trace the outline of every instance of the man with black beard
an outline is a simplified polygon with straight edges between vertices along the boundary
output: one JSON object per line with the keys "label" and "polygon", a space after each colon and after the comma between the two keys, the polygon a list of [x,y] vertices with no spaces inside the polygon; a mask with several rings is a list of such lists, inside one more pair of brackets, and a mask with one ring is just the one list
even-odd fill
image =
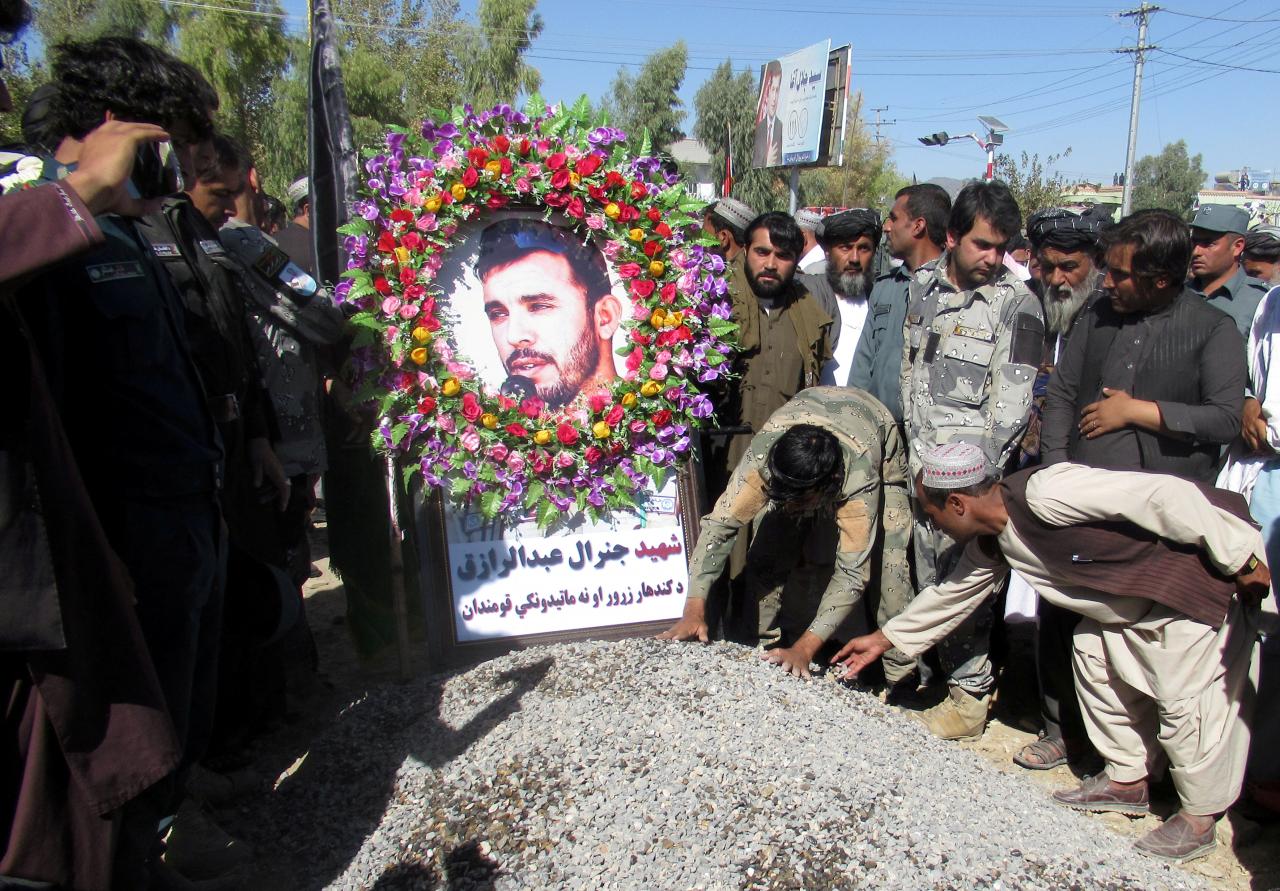
{"label": "man with black beard", "polygon": [[527,395],[535,395],[556,410],[583,394],[598,391],[617,375],[610,342],[621,321],[621,303],[613,293],[602,253],[594,245],[586,244],[564,230],[540,220],[508,219],[489,227],[482,233],[476,273],[483,284],[485,312],[491,324],[496,349],[510,380],[520,379]]}
{"label": "man with black beard", "polygon": [[[840,324],[839,338],[833,349],[833,358],[824,364],[821,381],[825,385],[842,385],[847,381],[851,364],[868,312],[867,298],[873,282],[872,267],[881,232],[880,219],[875,211],[860,208],[846,211],[824,219],[820,242],[828,257],[825,276],[802,276],[802,281],[817,293],[830,288]],[[819,278],[826,279],[820,283],[812,281]]]}

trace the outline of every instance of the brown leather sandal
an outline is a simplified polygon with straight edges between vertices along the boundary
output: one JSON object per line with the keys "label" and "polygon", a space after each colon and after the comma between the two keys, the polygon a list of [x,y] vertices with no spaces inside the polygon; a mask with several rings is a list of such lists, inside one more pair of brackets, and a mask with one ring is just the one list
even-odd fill
{"label": "brown leather sandal", "polygon": [[1063,740],[1042,735],[1035,741],[1026,745],[1013,758],[1014,763],[1024,768],[1034,770],[1049,770],[1068,763],[1069,759],[1066,745]]}

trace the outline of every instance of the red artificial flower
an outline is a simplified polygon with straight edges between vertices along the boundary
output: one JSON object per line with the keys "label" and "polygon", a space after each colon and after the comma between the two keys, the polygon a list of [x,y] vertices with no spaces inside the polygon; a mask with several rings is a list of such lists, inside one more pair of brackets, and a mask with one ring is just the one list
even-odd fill
{"label": "red artificial flower", "polygon": [[639,347],[635,347],[628,355],[625,361],[625,366],[627,371],[636,371],[643,362],[644,356],[643,352]]}
{"label": "red artificial flower", "polygon": [[428,415],[434,412],[437,404],[436,398],[429,396],[420,399],[417,406],[418,412],[424,415]]}
{"label": "red artificial flower", "polygon": [[510,140],[504,134],[499,134],[494,139],[492,145],[495,151],[500,154],[504,154],[510,149]]}
{"label": "red artificial flower", "polygon": [[396,239],[391,231],[387,230],[383,230],[379,237],[377,244],[377,249],[382,252],[389,253],[393,252],[397,245]]}
{"label": "red artificial flower", "polygon": [[472,422],[476,421],[482,414],[483,410],[475,394],[471,392],[463,394],[461,412],[463,416],[467,421]]}
{"label": "red artificial flower", "polygon": [[623,451],[624,447],[622,443],[615,439],[609,443],[608,448],[609,454],[616,457]]}
{"label": "red artificial flower", "polygon": [[496,210],[505,206],[509,203],[509,199],[505,196],[496,192],[491,192],[486,202],[487,207],[492,210]]}
{"label": "red artificial flower", "polygon": [[648,346],[652,341],[652,336],[647,334],[642,333],[637,329],[633,329],[631,336],[633,342],[642,346]]}
{"label": "red artificial flower", "polygon": [[608,200],[607,190],[603,187],[596,185],[589,185],[587,189],[589,196],[596,201],[603,203]]}
{"label": "red artificial flower", "polygon": [[412,285],[416,280],[417,274],[417,270],[410,266],[405,266],[400,269],[399,275],[399,279],[402,285]]}
{"label": "red artificial flower", "polygon": [[622,175],[616,171],[608,171],[605,180],[605,188],[615,188],[619,186],[625,185],[626,181]]}
{"label": "red artificial flower", "polygon": [[621,204],[618,219],[619,222],[630,222],[638,219],[640,215],[639,210],[632,205],[626,204]]}
{"label": "red artificial flower", "polygon": [[654,228],[654,232],[658,235],[664,237],[670,237],[672,233],[671,227],[666,222],[661,222]]}
{"label": "red artificial flower", "polygon": [[589,176],[597,171],[603,163],[601,158],[597,155],[593,154],[589,154],[578,161],[575,168],[578,174],[584,177]]}
{"label": "red artificial flower", "polygon": [[489,153],[484,147],[473,147],[466,152],[467,159],[473,166],[482,167],[489,159]]}
{"label": "red artificial flower", "polygon": [[666,426],[670,421],[673,413],[668,409],[663,408],[653,413],[652,419],[655,426],[660,428]]}
{"label": "red artificial flower", "polygon": [[692,333],[686,326],[682,325],[675,328],[665,330],[658,335],[657,340],[658,345],[663,346],[670,346],[692,339]]}
{"label": "red artificial flower", "polygon": [[522,424],[516,423],[512,423],[505,426],[506,432],[514,436],[523,437],[528,437],[528,431]]}
{"label": "red artificial flower", "polygon": [[522,138],[518,144],[517,151],[521,156],[527,156],[531,149],[531,142],[526,138]]}
{"label": "red artificial flower", "polygon": [[584,457],[588,464],[593,464],[599,461],[603,456],[601,449],[594,445],[592,445],[587,447],[584,453]]}
{"label": "red artificial flower", "polygon": [[631,282],[630,288],[633,296],[640,299],[646,299],[651,296],[656,287],[655,283],[649,279],[636,279]]}
{"label": "red artificial flower", "polygon": [[436,316],[428,314],[425,311],[419,314],[418,324],[433,332],[438,330],[441,326],[441,322]]}
{"label": "red artificial flower", "polygon": [[629,262],[620,265],[617,269],[618,275],[624,279],[629,279],[637,277],[641,274],[641,269],[638,263],[633,262]]}
{"label": "red artificial flower", "polygon": [[604,419],[610,426],[616,426],[622,419],[625,413],[623,406],[619,404],[615,404],[606,415]]}
{"label": "red artificial flower", "polygon": [[579,438],[579,432],[573,425],[567,422],[561,422],[557,427],[556,432],[556,436],[560,443],[567,446],[571,446],[577,443]]}
{"label": "red artificial flower", "polygon": [[423,246],[423,239],[416,231],[410,231],[402,236],[400,242],[403,247],[412,252],[421,250]]}
{"label": "red artificial flower", "polygon": [[668,304],[673,303],[677,292],[675,282],[667,282],[660,290],[660,298],[663,303]]}
{"label": "red artificial flower", "polygon": [[403,296],[406,301],[416,303],[425,296],[426,290],[423,285],[415,283],[409,283],[405,289]]}
{"label": "red artificial flower", "polygon": [[662,252],[663,248],[662,243],[655,241],[649,241],[644,243],[643,247],[643,251],[648,258],[653,258]]}
{"label": "red artificial flower", "polygon": [[503,176],[510,175],[513,171],[513,164],[510,158],[504,157],[500,161],[500,170]]}
{"label": "red artificial flower", "polygon": [[661,219],[661,212],[655,207],[651,207],[646,213],[646,215],[651,222],[658,223]]}
{"label": "red artificial flower", "polygon": [[448,205],[454,202],[451,192],[447,190],[444,190],[437,196],[443,205]]}
{"label": "red artificial flower", "polygon": [[569,197],[561,192],[549,192],[544,198],[544,203],[552,207],[563,207],[569,202]]}
{"label": "red artificial flower", "polygon": [[549,169],[558,170],[565,168],[567,161],[567,157],[565,153],[561,152],[557,152],[546,158],[546,165]]}
{"label": "red artificial flower", "polygon": [[561,190],[570,184],[570,172],[565,168],[561,167],[553,172],[549,180],[552,188]]}
{"label": "red artificial flower", "polygon": [[603,392],[594,392],[589,399],[589,406],[593,414],[598,414],[602,412],[609,403],[610,398],[608,394]]}
{"label": "red artificial flower", "polygon": [[665,394],[668,400],[675,402],[678,401],[682,394],[679,387],[672,387],[667,390]]}
{"label": "red artificial flower", "polygon": [[412,212],[404,208],[400,208],[391,213],[390,218],[393,222],[402,223],[411,223],[415,220]]}
{"label": "red artificial flower", "polygon": [[385,277],[379,276],[375,278],[373,283],[375,290],[384,295],[388,295],[392,293],[392,286]]}
{"label": "red artificial flower", "polygon": [[538,452],[533,455],[531,461],[533,470],[536,476],[546,476],[552,471],[552,461],[550,456],[543,452]]}
{"label": "red artificial flower", "polygon": [[630,188],[630,194],[633,200],[638,200],[645,197],[648,193],[646,186],[641,181],[633,181]]}
{"label": "red artificial flower", "polygon": [[463,172],[461,179],[462,184],[467,188],[471,188],[477,183],[479,176],[475,167],[468,167]]}
{"label": "red artificial flower", "polygon": [[540,398],[531,396],[526,398],[521,401],[519,409],[522,414],[532,419],[536,419],[540,414],[544,407],[544,402]]}
{"label": "red artificial flower", "polygon": [[576,196],[570,199],[566,208],[566,213],[571,216],[576,218],[581,219],[585,216],[585,207],[582,199]]}
{"label": "red artificial flower", "polygon": [[416,380],[415,373],[403,372],[397,376],[397,389],[406,391],[411,389]]}

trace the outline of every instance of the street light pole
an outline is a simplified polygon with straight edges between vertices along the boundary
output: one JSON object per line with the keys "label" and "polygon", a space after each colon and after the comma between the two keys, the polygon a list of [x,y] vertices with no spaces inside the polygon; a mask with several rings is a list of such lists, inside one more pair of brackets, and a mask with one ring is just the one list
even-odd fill
{"label": "street light pole", "polygon": [[1138,17],[1139,21],[1138,46],[1131,49],[1127,48],[1116,51],[1135,54],[1135,66],[1131,104],[1131,110],[1124,176],[1121,212],[1122,217],[1130,214],[1132,207],[1133,175],[1134,171],[1141,90],[1145,51],[1158,48],[1146,45],[1149,14],[1159,11],[1160,7],[1148,4],[1144,1],[1140,8],[1119,14],[1124,17]]}

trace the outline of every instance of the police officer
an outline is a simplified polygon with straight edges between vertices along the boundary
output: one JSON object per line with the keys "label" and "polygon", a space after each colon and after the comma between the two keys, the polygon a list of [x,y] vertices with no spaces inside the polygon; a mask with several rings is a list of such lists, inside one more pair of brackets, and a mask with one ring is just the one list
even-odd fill
{"label": "police officer", "polygon": [[1206,302],[1231,316],[1242,336],[1247,340],[1257,306],[1268,289],[1266,284],[1246,274],[1240,264],[1249,224],[1249,214],[1241,208],[1223,205],[1205,205],[1198,210],[1191,223],[1192,256],[1188,285],[1203,297]]}
{"label": "police officer", "polygon": [[[1005,245],[1020,230],[1021,216],[1015,199],[1003,182],[971,182],[957,197],[948,220],[947,249],[914,297],[907,315],[902,371],[902,399],[911,473],[920,471],[922,455],[933,446],[953,441],[970,442],[981,447],[994,467],[1003,467],[1016,450],[1030,411],[1033,385],[1043,349],[1044,325],[1040,302],[1004,265]],[[933,734],[945,739],[974,738],[983,733],[994,679],[988,656],[991,613],[990,608],[976,611],[938,650],[950,689],[948,698],[921,716]],[[917,584],[922,589],[945,576],[959,555],[954,542],[925,523],[917,522],[914,535]]]}

